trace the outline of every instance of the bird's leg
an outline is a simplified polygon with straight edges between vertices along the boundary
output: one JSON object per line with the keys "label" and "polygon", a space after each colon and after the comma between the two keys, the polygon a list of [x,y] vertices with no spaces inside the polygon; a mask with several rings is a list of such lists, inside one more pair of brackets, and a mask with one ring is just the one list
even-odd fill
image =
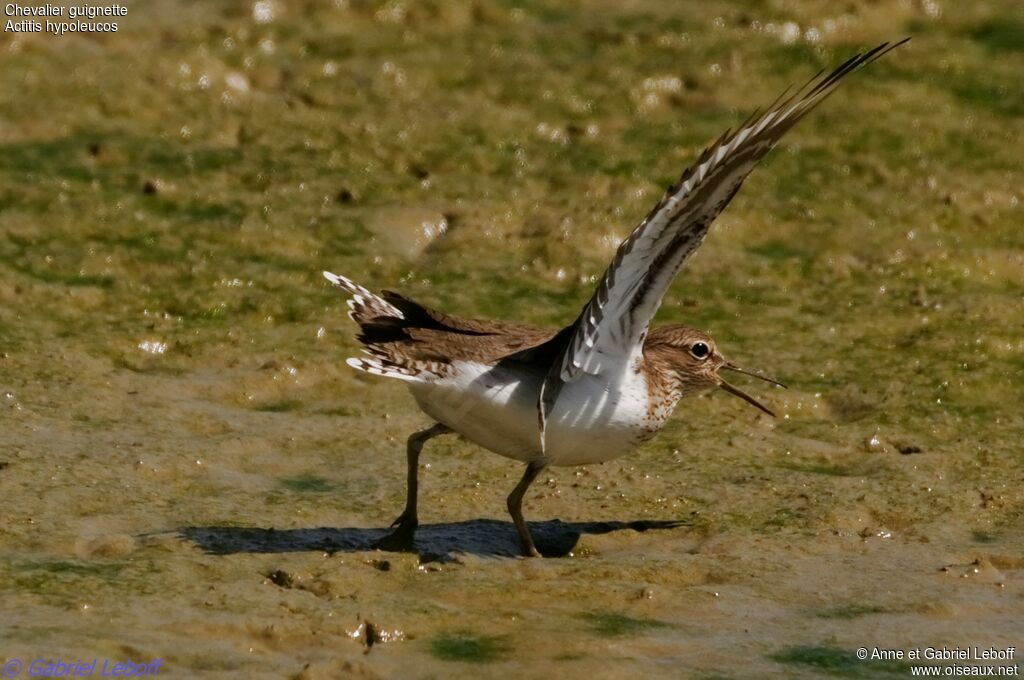
{"label": "bird's leg", "polygon": [[405,509],[391,525],[393,530],[374,544],[375,548],[387,550],[412,550],[414,546],[414,534],[418,525],[417,508],[418,482],[418,463],[419,455],[425,443],[434,437],[453,431],[443,424],[437,423],[431,427],[414,433],[407,440],[407,499]]}
{"label": "bird's leg", "polygon": [[527,466],[522,478],[508,497],[507,506],[520,538],[523,555],[529,557],[541,557],[540,552],[536,548],[522,514],[522,503],[523,497],[528,488],[535,479],[547,466],[545,463],[531,462]]}

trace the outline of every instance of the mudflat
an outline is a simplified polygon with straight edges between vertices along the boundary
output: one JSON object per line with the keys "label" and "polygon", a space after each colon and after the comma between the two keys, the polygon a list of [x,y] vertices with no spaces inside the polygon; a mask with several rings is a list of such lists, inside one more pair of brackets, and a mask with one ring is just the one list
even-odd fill
{"label": "mudflat", "polygon": [[[441,677],[506,673],[576,677],[906,677],[910,661],[890,655],[859,661],[855,651],[1019,647],[1024,580],[1024,235],[1020,202],[1024,176],[1024,15],[1018,2],[853,4],[684,2],[321,2],[189,3],[133,3],[113,34],[4,33],[0,109],[0,653],[4,659],[163,661],[160,674],[268,677]],[[684,401],[666,430],[631,456],[604,465],[546,471],[524,502],[543,560],[521,560],[503,500],[521,472],[517,465],[454,438],[436,439],[423,451],[418,554],[370,550],[404,501],[404,437],[427,423],[401,384],[359,376],[342,363],[357,350],[342,298],[319,275],[326,268],[373,287],[390,287],[449,312],[557,327],[574,319],[618,243],[708,142],[792,85],[868,46],[909,35],[913,42],[856,76],[792,133],[752,176],[671,290],[657,320],[707,329],[731,359],[785,381],[789,391],[746,384],[781,416],[774,421],[725,394]]]}

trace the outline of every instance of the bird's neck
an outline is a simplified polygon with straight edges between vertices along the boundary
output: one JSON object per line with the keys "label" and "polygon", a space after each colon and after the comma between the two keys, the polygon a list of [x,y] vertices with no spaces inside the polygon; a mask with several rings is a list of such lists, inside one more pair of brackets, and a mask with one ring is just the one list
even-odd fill
{"label": "bird's neck", "polygon": [[641,364],[647,387],[648,397],[648,420],[659,427],[665,423],[671,415],[680,399],[684,396],[682,386],[670,361],[657,350],[644,352],[643,360]]}

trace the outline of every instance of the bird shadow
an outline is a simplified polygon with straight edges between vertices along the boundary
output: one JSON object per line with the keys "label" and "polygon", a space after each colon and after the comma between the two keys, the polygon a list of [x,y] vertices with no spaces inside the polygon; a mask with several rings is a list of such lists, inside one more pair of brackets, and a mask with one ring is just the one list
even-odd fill
{"label": "bird shadow", "polygon": [[[219,526],[183,527],[178,533],[208,554],[224,555],[242,553],[277,553],[315,551],[331,553],[375,550],[375,543],[388,533],[385,529],[342,527],[284,529]],[[518,556],[520,552],[516,531],[512,522],[489,519],[479,519],[458,522],[421,525],[416,532],[415,551],[422,561],[444,560],[454,553],[465,553],[483,556]],[[680,521],[649,521],[563,522],[558,520],[530,523],[531,533],[540,553],[546,557],[563,557],[571,554],[582,535],[594,535],[626,530],[639,532],[677,528],[685,524]]]}

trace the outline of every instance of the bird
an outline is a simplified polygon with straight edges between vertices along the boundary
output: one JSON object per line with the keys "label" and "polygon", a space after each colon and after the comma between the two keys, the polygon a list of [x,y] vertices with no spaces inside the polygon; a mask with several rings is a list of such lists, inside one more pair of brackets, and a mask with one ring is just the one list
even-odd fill
{"label": "bird", "polygon": [[551,466],[575,466],[601,463],[622,456],[659,433],[683,398],[720,389],[738,397],[772,417],[771,409],[723,378],[721,371],[745,374],[785,387],[771,378],[745,370],[725,357],[709,333],[685,325],[651,326],[652,320],[676,275],[704,240],[713,221],[732,200],[749,174],[788,130],[833,93],[842,80],[901,45],[908,39],[855,54],[830,72],[820,71],[800,88],[786,90],[776,100],[712,142],[631,233],[621,242],[594,292],[573,322],[558,330],[502,321],[466,318],[435,310],[392,290],[375,293],[343,276],[324,271],[324,277],[348,295],[349,316],[359,328],[357,339],[365,356],[346,359],[351,368],[369,374],[404,381],[420,410],[434,422],[407,439],[407,488],[405,508],[375,547],[386,550],[415,550],[419,459],[424,444],[436,437],[453,433],[489,451],[525,464],[524,474],[506,499],[524,557],[540,557],[522,512],[524,494],[540,474]]}

